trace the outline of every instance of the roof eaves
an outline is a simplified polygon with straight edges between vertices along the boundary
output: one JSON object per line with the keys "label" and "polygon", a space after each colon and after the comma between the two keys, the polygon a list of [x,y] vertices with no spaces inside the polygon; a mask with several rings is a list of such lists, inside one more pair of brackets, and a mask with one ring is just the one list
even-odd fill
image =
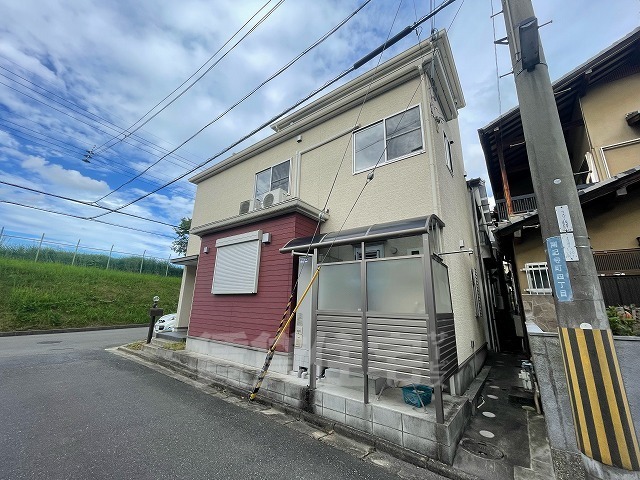
{"label": "roof eaves", "polygon": [[189,233],[201,237],[213,233],[231,228],[249,224],[292,213],[299,213],[310,218],[323,222],[329,218],[329,214],[297,198],[292,198],[267,208],[260,209],[249,213],[234,216],[197,226],[191,228]]}

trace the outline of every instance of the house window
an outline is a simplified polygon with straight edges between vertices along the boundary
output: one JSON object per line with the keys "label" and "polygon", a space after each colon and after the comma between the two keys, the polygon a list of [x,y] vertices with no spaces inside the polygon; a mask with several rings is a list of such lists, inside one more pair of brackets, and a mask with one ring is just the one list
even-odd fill
{"label": "house window", "polygon": [[523,270],[526,274],[528,286],[525,290],[527,293],[541,295],[550,295],[552,292],[550,284],[550,279],[546,262],[538,262],[536,263],[526,263]]}
{"label": "house window", "polygon": [[451,144],[445,132],[443,131],[444,140],[445,148],[445,156],[446,164],[451,173],[453,173],[453,166],[452,159]]}
{"label": "house window", "polygon": [[370,170],[376,166],[398,160],[423,151],[423,139],[421,115],[419,105],[368,126],[354,133],[354,163],[353,172],[357,173]]}
{"label": "house window", "polygon": [[290,159],[271,167],[256,174],[255,189],[255,198],[261,202],[266,193],[279,188],[288,193],[289,189],[290,163]]}
{"label": "house window", "polygon": [[216,254],[212,290],[212,294],[250,294],[257,293],[258,278],[261,248],[262,231],[258,230],[216,240]]}

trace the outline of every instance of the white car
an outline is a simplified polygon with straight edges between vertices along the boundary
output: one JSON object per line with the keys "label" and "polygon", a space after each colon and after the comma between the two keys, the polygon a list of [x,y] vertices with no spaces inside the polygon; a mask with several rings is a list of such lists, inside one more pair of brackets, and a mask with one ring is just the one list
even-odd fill
{"label": "white car", "polygon": [[177,324],[176,313],[164,315],[157,320],[154,326],[154,333],[163,332],[174,332],[177,328]]}

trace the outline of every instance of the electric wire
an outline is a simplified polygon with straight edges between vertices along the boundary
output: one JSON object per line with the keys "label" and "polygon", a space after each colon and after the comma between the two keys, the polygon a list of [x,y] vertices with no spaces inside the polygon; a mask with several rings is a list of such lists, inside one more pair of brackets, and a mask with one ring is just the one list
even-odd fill
{"label": "electric wire", "polygon": [[[117,173],[128,175],[137,175],[139,172],[112,158],[93,154],[91,157],[92,160],[97,160],[108,169]],[[74,148],[79,150],[82,155],[87,151],[72,142],[65,142],[54,137],[45,134],[36,130],[31,129],[19,123],[0,117],[0,122],[4,122],[12,124],[41,136]],[[50,127],[46,127],[34,120],[12,111],[11,115],[20,117],[34,124],[47,129],[47,131],[55,131],[60,133],[70,139],[76,140],[78,143],[82,143],[82,140],[61,130]],[[147,173],[146,177],[157,180],[160,183],[167,180]],[[194,193],[182,187],[178,187],[173,190],[178,190],[186,194],[191,195]],[[153,183],[143,179],[141,181],[153,185]],[[116,152],[118,158],[121,155]],[[79,152],[72,152],[76,154]]]}
{"label": "electric wire", "polygon": [[[178,226],[158,220],[156,220],[125,212],[115,211],[107,207],[93,204],[93,203],[72,198],[28,187],[0,180],[0,184],[2,184],[16,188],[21,189],[40,194],[75,203],[94,208],[99,208],[105,210],[109,210],[113,213],[118,213],[127,216],[147,221],[158,224],[169,226],[173,228]],[[81,219],[88,220],[93,220],[93,218],[87,217],[81,217]]]}
{"label": "electric wire", "polygon": [[[228,113],[246,100],[261,88],[281,74],[289,68],[301,58],[313,49],[317,47],[344,25],[354,16],[362,10],[372,0],[367,0],[337,25],[329,31],[289,62],[240,99],[199,130],[194,136],[186,141],[189,141],[198,134],[221,119]],[[96,201],[97,202],[102,200],[125,186],[135,180],[135,176]],[[148,166],[148,168],[152,168],[155,164]],[[157,163],[163,159],[158,159]]]}
{"label": "electric wire", "polygon": [[145,230],[134,227],[127,226],[104,221],[100,220],[90,220],[80,216],[67,213],[24,204],[12,201],[4,200],[0,200],[0,204],[1,203],[32,209],[45,212],[74,218],[89,221],[91,221],[121,228],[135,231],[152,235],[164,237],[169,238],[174,238],[173,236]]}
{"label": "electric wire", "polygon": [[[0,64],[0,68],[41,90],[59,99],[69,105],[67,105],[54,100],[41,92],[18,81],[4,74],[0,73],[1,76],[49,100],[51,100],[68,109],[113,130],[124,132],[125,130],[121,127],[107,119],[87,110],[87,109],[48,89],[17,73],[10,70]],[[153,147],[157,150],[164,153],[167,149],[150,141],[139,135],[134,135],[133,138],[141,142]],[[174,158],[179,159],[188,164],[195,165],[195,162],[180,155],[175,155]],[[3,58],[15,64],[20,68],[29,71],[23,67],[9,59],[0,55]],[[145,131],[145,132],[155,137],[155,135]],[[34,72],[30,72],[35,76]],[[70,106],[75,108],[73,110]],[[157,137],[159,140],[163,140]]]}
{"label": "electric wire", "polygon": [[[230,52],[276,10],[285,0],[282,0],[276,5],[233,46],[219,59],[202,74],[174,98],[140,125],[136,127],[136,125],[146,118],[152,112],[196,75],[210,62],[253,20],[272,0],[268,0],[265,4],[248,19],[216,52],[195,72],[182,83],[160,101],[129,127],[120,134],[125,135],[123,139],[137,131],[158,115],[182,96],[207,74]],[[118,142],[111,145],[106,145],[111,141],[118,138],[115,136],[96,148],[105,150],[114,147]]]}
{"label": "electric wire", "polygon": [[[297,287],[302,271],[304,268],[304,264],[299,272],[286,308],[279,328],[276,334],[276,338],[269,350],[262,370],[258,378],[258,381],[254,389],[249,398],[252,400],[255,398],[270,365],[272,357],[279,339],[293,317],[293,312],[289,317],[286,323],[283,323],[291,303],[291,300]],[[368,183],[375,177],[373,177],[375,169],[380,161],[385,155],[387,146],[385,141],[385,148],[374,168],[367,177],[367,180],[357,197],[353,203],[338,232],[334,237],[326,253],[320,263],[321,264],[316,265],[316,270],[312,277],[311,281],[303,294],[302,298],[306,295],[312,284],[316,279],[323,264],[335,242],[355,207]],[[409,102],[402,114],[402,116],[395,128],[393,133],[397,131],[404,115],[413,101],[413,99],[420,88],[423,80],[421,75],[420,81]],[[322,213],[321,213],[316,224],[316,228],[312,237],[312,239],[317,235],[322,218]],[[309,254],[313,240],[312,240],[307,248],[306,256]],[[396,13],[396,18],[402,4],[402,0],[401,0]],[[380,62],[382,52],[385,48],[380,49],[380,56],[376,69]],[[366,101],[366,96],[359,113],[358,118]],[[332,192],[330,192],[327,199],[327,203],[325,203],[325,208],[328,203],[328,200]],[[365,256],[365,252],[363,250],[362,255],[363,261]],[[418,32],[419,45],[422,45]],[[339,172],[342,164],[342,161],[337,171]],[[347,149],[351,140],[350,138],[347,144]],[[447,5],[453,2],[445,2]],[[373,79],[370,83],[370,86],[373,82]],[[395,16],[393,22],[395,24]],[[357,126],[357,119],[355,124]],[[342,160],[344,162],[344,155]],[[315,375],[315,372],[311,373]],[[391,28],[393,28],[393,23]],[[346,156],[346,149],[345,154]],[[335,178],[334,183],[335,185]]]}
{"label": "electric wire", "polygon": [[465,0],[462,0],[461,4],[460,5],[454,15],[447,30],[448,31],[450,31],[459,13],[465,2]]}
{"label": "electric wire", "polygon": [[[8,122],[32,133],[28,133],[23,131],[0,123],[0,131],[4,131],[14,137],[25,140],[31,144],[38,145],[48,149],[47,144],[57,149],[64,150],[74,155],[82,154],[85,151],[80,147],[68,142],[64,142],[53,137],[29,128],[6,119],[0,118],[0,122]],[[91,160],[96,160],[107,169],[120,174],[127,175],[139,173],[130,168],[116,162],[111,162],[107,159],[100,156],[93,156]],[[186,196],[192,196],[193,192],[189,191],[182,187],[177,187],[173,186],[173,192],[179,192]],[[157,180],[158,184],[164,182],[165,180],[147,173],[147,177]],[[152,187],[157,184],[145,179],[140,180]],[[116,166],[121,168],[119,170],[113,167]],[[38,135],[45,138],[35,137]]]}
{"label": "electric wire", "polygon": [[[97,126],[78,118],[43,101],[32,96],[1,81],[0,80],[0,85],[3,85],[27,97],[52,109],[92,128],[104,134],[109,134]],[[141,146],[131,142],[123,141],[131,146],[147,153],[153,156],[157,156],[157,155]],[[176,149],[162,156],[161,160],[166,158],[177,150]],[[60,103],[45,96],[37,92],[34,92],[44,97],[57,103]],[[177,164],[168,159],[168,162],[182,168],[184,167]],[[115,130],[115,128],[107,125],[107,128]],[[75,113],[79,113],[77,112],[71,110]]]}
{"label": "electric wire", "polygon": [[[302,104],[311,98],[343,78],[389,47],[396,43],[417,28],[420,24],[429,19],[433,15],[445,8],[456,0],[446,0],[441,5],[412,25],[407,27],[388,41],[355,63],[350,67],[338,75],[310,93],[283,111],[276,115],[236,141],[203,162],[203,163],[168,182],[164,185],[157,188],[113,210],[118,211],[138,202],[148,197],[185,177],[190,174],[203,167],[230,150]],[[176,149],[187,143],[201,132],[203,128],[181,144]],[[102,216],[109,213],[105,213],[98,216]]]}

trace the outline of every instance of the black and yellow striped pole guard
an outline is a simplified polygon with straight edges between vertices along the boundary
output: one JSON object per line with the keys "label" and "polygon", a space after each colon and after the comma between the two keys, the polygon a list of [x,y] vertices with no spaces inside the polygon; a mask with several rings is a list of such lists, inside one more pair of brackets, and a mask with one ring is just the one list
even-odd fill
{"label": "black and yellow striped pole guard", "polygon": [[[259,375],[255,386],[249,397],[249,401],[254,401],[267,373],[274,355],[277,344],[296,313],[301,304],[308,293],[319,274],[321,266],[318,266],[314,274],[294,309],[283,324],[282,320],[274,340],[266,355],[265,362]],[[290,303],[285,310],[285,315],[290,307]],[[289,303],[292,299],[291,295]]]}
{"label": "black and yellow striped pole guard", "polygon": [[571,328],[559,327],[559,334],[578,446],[585,455],[604,464],[632,471],[640,471],[640,451],[615,349],[611,330]]}

